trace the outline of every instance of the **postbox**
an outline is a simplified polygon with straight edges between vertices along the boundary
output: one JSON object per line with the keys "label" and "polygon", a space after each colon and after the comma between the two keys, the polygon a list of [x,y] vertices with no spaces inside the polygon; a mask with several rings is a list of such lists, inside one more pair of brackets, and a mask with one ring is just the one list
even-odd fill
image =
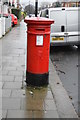
{"label": "postbox", "polygon": [[33,17],[29,18],[25,18],[24,22],[27,23],[27,59],[26,76],[26,81],[27,85],[38,86],[43,86],[48,85],[49,81],[49,58],[50,42],[50,25],[55,22],[54,21],[50,19],[46,18],[36,17]]}

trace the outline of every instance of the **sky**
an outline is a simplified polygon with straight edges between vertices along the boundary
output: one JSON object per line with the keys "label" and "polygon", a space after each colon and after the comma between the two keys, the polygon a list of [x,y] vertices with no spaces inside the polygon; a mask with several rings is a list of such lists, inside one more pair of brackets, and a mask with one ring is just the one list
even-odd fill
{"label": "sky", "polygon": [[[29,1],[30,1],[31,4],[35,5],[35,0],[21,0],[20,1],[21,4],[25,3],[25,5],[29,4]],[[44,2],[42,1],[47,2],[54,2],[58,0],[38,0],[38,6],[40,6],[41,2]]]}

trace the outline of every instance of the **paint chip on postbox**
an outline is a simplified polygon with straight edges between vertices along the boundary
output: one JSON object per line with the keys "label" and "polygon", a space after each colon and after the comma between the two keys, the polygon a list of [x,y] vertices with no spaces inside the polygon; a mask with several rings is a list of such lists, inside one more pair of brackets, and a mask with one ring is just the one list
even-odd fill
{"label": "paint chip on postbox", "polygon": [[36,45],[39,46],[43,46],[43,36],[39,35],[37,35],[36,41]]}

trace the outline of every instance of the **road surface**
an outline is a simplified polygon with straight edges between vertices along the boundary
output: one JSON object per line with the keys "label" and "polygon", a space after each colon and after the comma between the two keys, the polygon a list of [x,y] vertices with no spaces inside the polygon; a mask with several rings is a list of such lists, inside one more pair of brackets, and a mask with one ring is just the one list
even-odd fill
{"label": "road surface", "polygon": [[53,63],[60,78],[64,86],[64,87],[68,93],[69,97],[71,100],[74,107],[78,114],[78,109],[80,112],[78,105],[78,96],[79,98],[78,91],[79,90],[78,87],[79,89],[78,85],[79,80],[78,73],[79,69],[78,66],[79,68],[78,62],[79,64],[79,57],[80,55],[77,53],[79,53],[79,49],[75,46],[68,46],[64,47],[60,46],[62,47],[51,47],[50,52],[50,56],[51,60]]}

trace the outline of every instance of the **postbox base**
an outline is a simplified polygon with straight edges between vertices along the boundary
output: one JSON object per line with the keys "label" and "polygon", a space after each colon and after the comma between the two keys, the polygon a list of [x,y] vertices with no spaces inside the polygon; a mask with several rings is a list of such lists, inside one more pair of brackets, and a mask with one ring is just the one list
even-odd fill
{"label": "postbox base", "polygon": [[41,86],[45,86],[48,85],[49,81],[49,72],[44,74],[35,74],[28,72],[26,72],[26,81],[27,85],[34,86],[39,86],[37,87]]}

